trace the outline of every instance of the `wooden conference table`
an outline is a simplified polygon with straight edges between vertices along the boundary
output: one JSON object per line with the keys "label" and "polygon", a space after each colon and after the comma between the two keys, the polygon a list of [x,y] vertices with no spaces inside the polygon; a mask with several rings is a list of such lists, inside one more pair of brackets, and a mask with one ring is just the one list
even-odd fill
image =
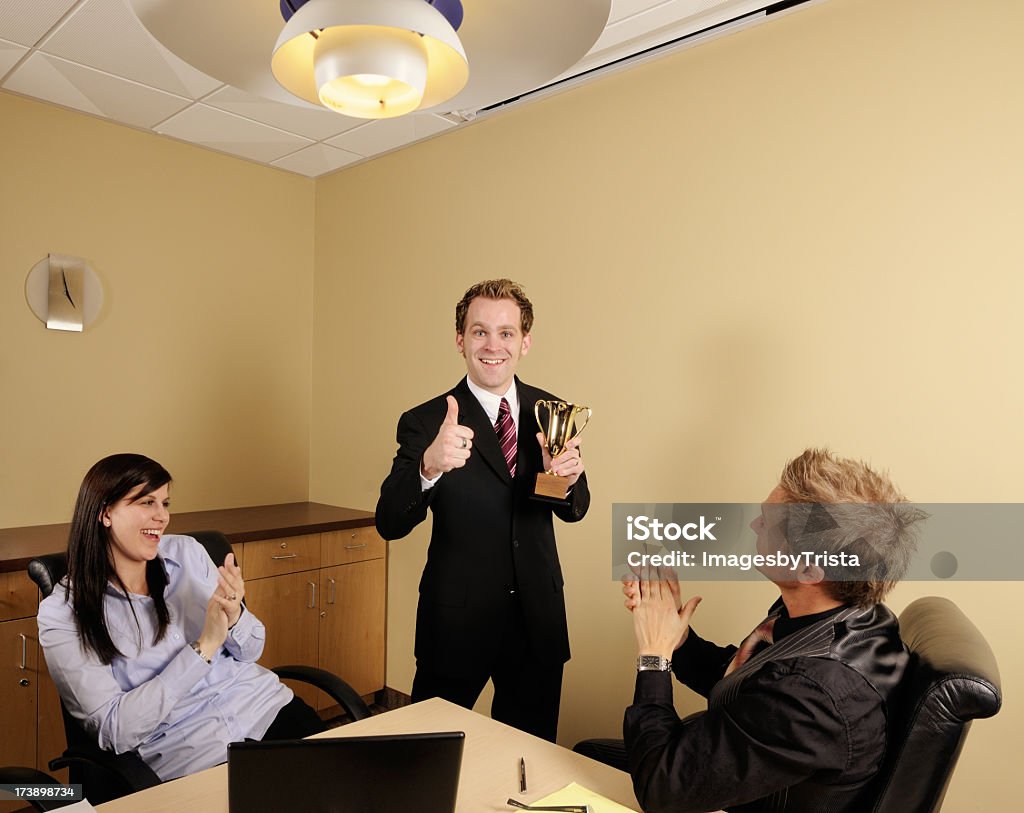
{"label": "wooden conference table", "polygon": [[[318,736],[344,736],[464,730],[466,738],[458,792],[457,813],[514,812],[505,802],[510,797],[528,803],[560,789],[574,781],[633,810],[639,810],[628,774],[580,756],[569,750],[532,736],[440,699],[431,699],[325,732]],[[96,807],[102,813],[178,813],[185,811],[208,813],[227,813],[227,765],[219,766]],[[528,791],[519,794],[519,759],[526,758]]]}

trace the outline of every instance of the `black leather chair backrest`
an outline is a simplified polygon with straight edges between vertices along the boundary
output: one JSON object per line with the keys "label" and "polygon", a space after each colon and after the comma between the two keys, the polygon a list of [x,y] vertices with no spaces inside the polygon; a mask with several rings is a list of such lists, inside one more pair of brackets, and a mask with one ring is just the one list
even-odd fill
{"label": "black leather chair backrest", "polygon": [[972,720],[993,716],[1001,707],[1001,691],[998,667],[993,652],[980,632],[956,605],[944,598],[930,597],[913,601],[900,616],[900,633],[910,652],[911,659],[899,693],[889,704],[890,732],[886,759],[863,809],[875,813],[936,813],[940,808]]}
{"label": "black leather chair backrest", "polygon": [[216,566],[223,565],[227,554],[232,552],[232,548],[227,538],[222,532],[214,530],[205,530],[203,531],[190,531],[186,535],[191,536],[204,546]]}
{"label": "black leather chair backrest", "polygon": [[67,569],[66,553],[56,553],[39,556],[31,560],[28,566],[28,572],[31,579],[36,583],[39,588],[42,598],[49,596],[59,581],[66,575]]}

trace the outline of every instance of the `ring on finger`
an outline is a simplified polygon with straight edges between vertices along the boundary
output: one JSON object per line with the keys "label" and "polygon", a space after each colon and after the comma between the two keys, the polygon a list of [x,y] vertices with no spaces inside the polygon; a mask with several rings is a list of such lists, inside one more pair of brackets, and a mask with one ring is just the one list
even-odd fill
{"label": "ring on finger", "polygon": [[236,593],[232,593],[229,598],[229,600],[234,601],[238,600],[237,599],[237,595]]}
{"label": "ring on finger", "polygon": [[467,445],[467,440],[464,436],[461,439],[461,447],[462,449],[466,449],[468,444]]}

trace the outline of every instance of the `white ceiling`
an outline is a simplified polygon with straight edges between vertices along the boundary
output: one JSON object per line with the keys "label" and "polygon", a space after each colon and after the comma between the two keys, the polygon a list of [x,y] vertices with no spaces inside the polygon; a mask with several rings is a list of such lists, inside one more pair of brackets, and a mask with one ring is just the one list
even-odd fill
{"label": "white ceiling", "polygon": [[[421,114],[388,120],[369,122],[310,107],[301,107],[256,97],[203,74],[166,50],[147,32],[125,0],[0,0],[0,85],[2,89],[313,178],[464,125],[478,116],[478,110],[443,115]],[[740,21],[706,36],[764,20],[758,11],[788,5],[757,0],[613,0],[608,24],[590,52],[559,79],[567,79],[742,17]],[[488,107],[507,100],[494,98]],[[250,0],[276,4],[279,0]]]}

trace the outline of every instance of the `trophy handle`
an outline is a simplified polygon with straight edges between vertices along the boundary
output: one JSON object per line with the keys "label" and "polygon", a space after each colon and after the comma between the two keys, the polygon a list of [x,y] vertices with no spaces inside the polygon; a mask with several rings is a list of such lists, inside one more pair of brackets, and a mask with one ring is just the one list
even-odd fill
{"label": "trophy handle", "polygon": [[[592,409],[588,407],[578,406],[573,408],[573,417],[575,428],[574,437],[578,436],[589,422],[589,421],[592,416]],[[588,414],[582,425],[575,423],[577,415],[582,414],[584,410]]]}
{"label": "trophy handle", "polygon": [[544,400],[539,400],[535,403],[534,410],[535,419],[539,429],[544,436],[546,442],[547,438],[547,430],[541,420],[539,412],[540,405],[543,405],[547,408],[550,416],[551,407],[549,402]]}

